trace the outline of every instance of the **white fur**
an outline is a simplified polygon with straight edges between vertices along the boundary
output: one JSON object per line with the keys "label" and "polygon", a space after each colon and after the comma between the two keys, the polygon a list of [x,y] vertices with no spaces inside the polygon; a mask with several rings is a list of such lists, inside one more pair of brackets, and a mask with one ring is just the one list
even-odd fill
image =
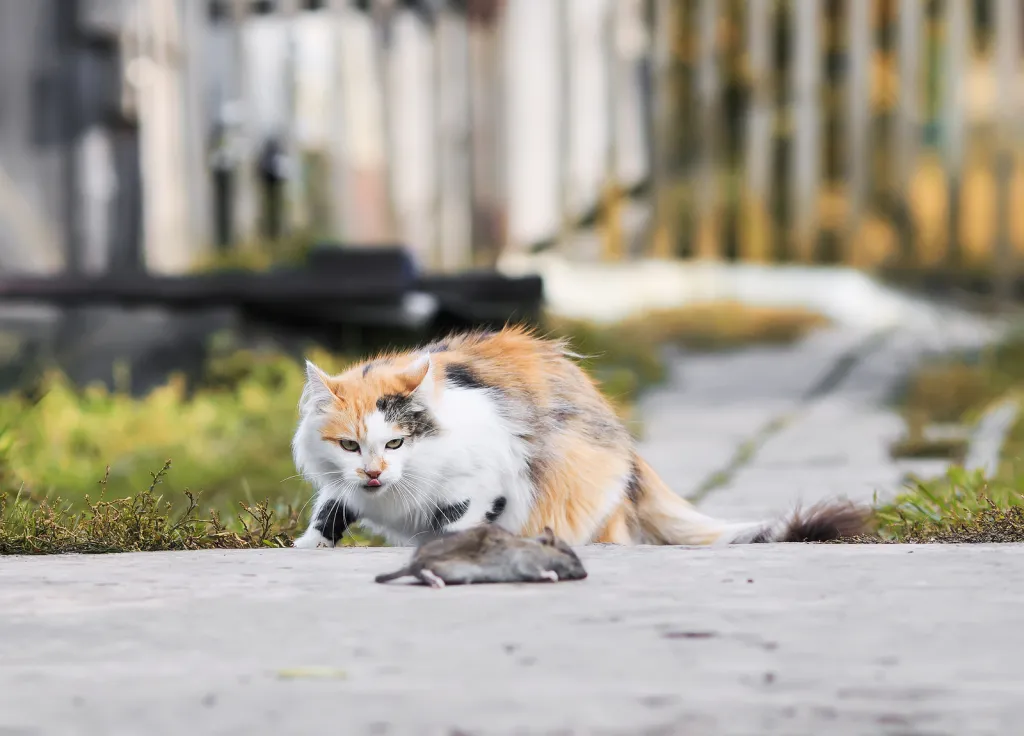
{"label": "white fur", "polygon": [[[325,415],[318,410],[318,398],[322,398],[323,373],[311,365],[308,371],[309,381],[300,404],[300,421],[292,444],[296,467],[317,490],[312,520],[329,500],[342,499],[369,528],[384,535],[391,544],[403,545],[421,541],[432,534],[425,525],[434,509],[469,500],[468,512],[448,529],[459,530],[481,523],[496,497],[505,496],[506,508],[496,524],[516,533],[525,525],[531,508],[533,491],[528,472],[528,447],[517,435],[525,429],[501,410],[499,396],[486,390],[444,386],[436,392],[433,366],[429,364],[425,378],[413,397],[427,405],[440,430],[436,436],[414,439],[406,438],[402,447],[389,451],[385,443],[402,435],[397,427],[390,425],[379,411],[366,418],[366,436],[349,438],[360,443],[360,453],[347,452],[336,443],[323,440],[319,431]],[[380,476],[382,486],[371,491],[363,486],[366,477],[360,473],[382,456],[389,468]],[[315,546],[324,537],[311,525],[295,546]]]}
{"label": "white fur", "polygon": [[324,547],[330,548],[336,546],[331,540],[324,536],[316,529],[310,526],[302,536],[295,540],[294,546],[297,548],[304,548],[308,549]]}

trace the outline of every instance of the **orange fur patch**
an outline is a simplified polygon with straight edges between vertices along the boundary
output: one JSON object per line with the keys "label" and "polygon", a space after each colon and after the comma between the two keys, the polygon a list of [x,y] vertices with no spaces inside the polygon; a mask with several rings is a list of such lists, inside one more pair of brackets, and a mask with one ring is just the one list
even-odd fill
{"label": "orange fur patch", "polygon": [[619,544],[626,545],[633,543],[633,535],[630,530],[630,515],[625,501],[619,505],[606,522],[603,529],[598,533],[593,541],[597,543]]}
{"label": "orange fur patch", "polygon": [[629,470],[630,462],[626,452],[616,453],[587,442],[577,436],[561,434],[555,437],[549,454],[554,461],[540,467],[540,473],[536,479],[537,493],[535,504],[523,533],[527,535],[537,535],[547,526],[570,544],[591,543],[596,532],[608,521],[606,496],[612,484],[625,477]]}
{"label": "orange fur patch", "polygon": [[378,398],[389,395],[408,395],[419,386],[426,374],[429,365],[424,361],[419,365],[413,365],[419,356],[411,353],[392,357],[387,364],[380,364],[364,375],[364,367],[376,361],[368,361],[352,367],[337,377],[328,377],[327,382],[328,387],[335,398],[333,410],[324,422],[321,433],[325,440],[362,437],[366,430],[365,418],[377,409]]}

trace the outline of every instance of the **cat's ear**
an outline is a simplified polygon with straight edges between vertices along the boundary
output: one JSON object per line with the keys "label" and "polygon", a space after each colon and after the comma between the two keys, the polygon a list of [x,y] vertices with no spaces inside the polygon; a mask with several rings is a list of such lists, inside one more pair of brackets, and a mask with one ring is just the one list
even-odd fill
{"label": "cat's ear", "polygon": [[332,387],[332,383],[330,377],[312,362],[307,359],[306,364],[306,382],[300,403],[303,414],[311,412],[322,413],[337,398]]}
{"label": "cat's ear", "polygon": [[399,378],[402,383],[405,394],[410,395],[414,393],[419,397],[428,401],[433,395],[435,383],[433,362],[430,353],[426,353],[416,359],[405,369],[399,374]]}

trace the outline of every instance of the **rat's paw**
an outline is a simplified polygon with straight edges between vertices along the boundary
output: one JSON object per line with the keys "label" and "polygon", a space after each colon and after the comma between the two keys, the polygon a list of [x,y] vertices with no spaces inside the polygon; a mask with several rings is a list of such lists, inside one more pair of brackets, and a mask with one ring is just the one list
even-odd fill
{"label": "rat's paw", "polygon": [[556,571],[550,570],[543,570],[540,574],[540,578],[553,582],[559,582],[559,577]]}
{"label": "rat's paw", "polygon": [[422,578],[433,588],[441,588],[445,587],[445,582],[437,575],[428,569],[422,569],[421,574]]}
{"label": "rat's paw", "polygon": [[294,544],[294,548],[310,549],[323,547],[324,548],[331,548],[335,546],[333,542],[321,534],[317,529],[310,526],[302,536],[295,540]]}

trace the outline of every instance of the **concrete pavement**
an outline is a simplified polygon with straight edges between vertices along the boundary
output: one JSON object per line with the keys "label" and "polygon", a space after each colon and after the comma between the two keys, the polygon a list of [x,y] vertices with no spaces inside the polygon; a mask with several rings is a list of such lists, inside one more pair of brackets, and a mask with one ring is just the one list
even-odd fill
{"label": "concrete pavement", "polygon": [[909,473],[928,477],[943,474],[949,463],[941,460],[895,460],[888,449],[904,432],[904,423],[892,401],[908,374],[927,356],[957,348],[978,348],[986,337],[978,333],[949,333],[937,344],[935,333],[901,328],[871,330],[843,327],[819,332],[791,347],[762,347],[722,354],[675,354],[670,357],[671,379],[663,388],[647,393],[640,406],[643,421],[642,454],[679,494],[692,498],[707,513],[736,520],[766,518],[785,512],[799,502],[805,505],[840,496],[862,503],[888,499],[899,491]]}
{"label": "concrete pavement", "polygon": [[[410,551],[394,549],[282,550],[0,559],[0,736],[182,734],[762,734],[1015,734],[1024,715],[1023,629],[1018,614],[1024,602],[1024,546],[759,545],[719,549],[590,547],[580,550],[591,577],[578,583],[433,589],[372,583],[374,574],[399,568]],[[888,458],[887,445],[900,431],[900,421],[885,401],[913,363],[935,348],[935,333],[847,326],[817,334],[795,347],[672,358],[673,382],[643,400],[644,454],[675,488],[711,513],[738,518],[763,517],[829,495],[869,500],[874,490],[893,493],[907,467]]]}
{"label": "concrete pavement", "polygon": [[1015,734],[1024,715],[1024,630],[1019,621],[1024,601],[1024,547],[777,545],[713,549],[669,548],[587,548],[581,551],[591,577],[578,583],[433,589],[372,583],[373,575],[400,565],[408,551],[395,549],[290,550],[0,559],[0,735],[283,734],[939,734]]}

